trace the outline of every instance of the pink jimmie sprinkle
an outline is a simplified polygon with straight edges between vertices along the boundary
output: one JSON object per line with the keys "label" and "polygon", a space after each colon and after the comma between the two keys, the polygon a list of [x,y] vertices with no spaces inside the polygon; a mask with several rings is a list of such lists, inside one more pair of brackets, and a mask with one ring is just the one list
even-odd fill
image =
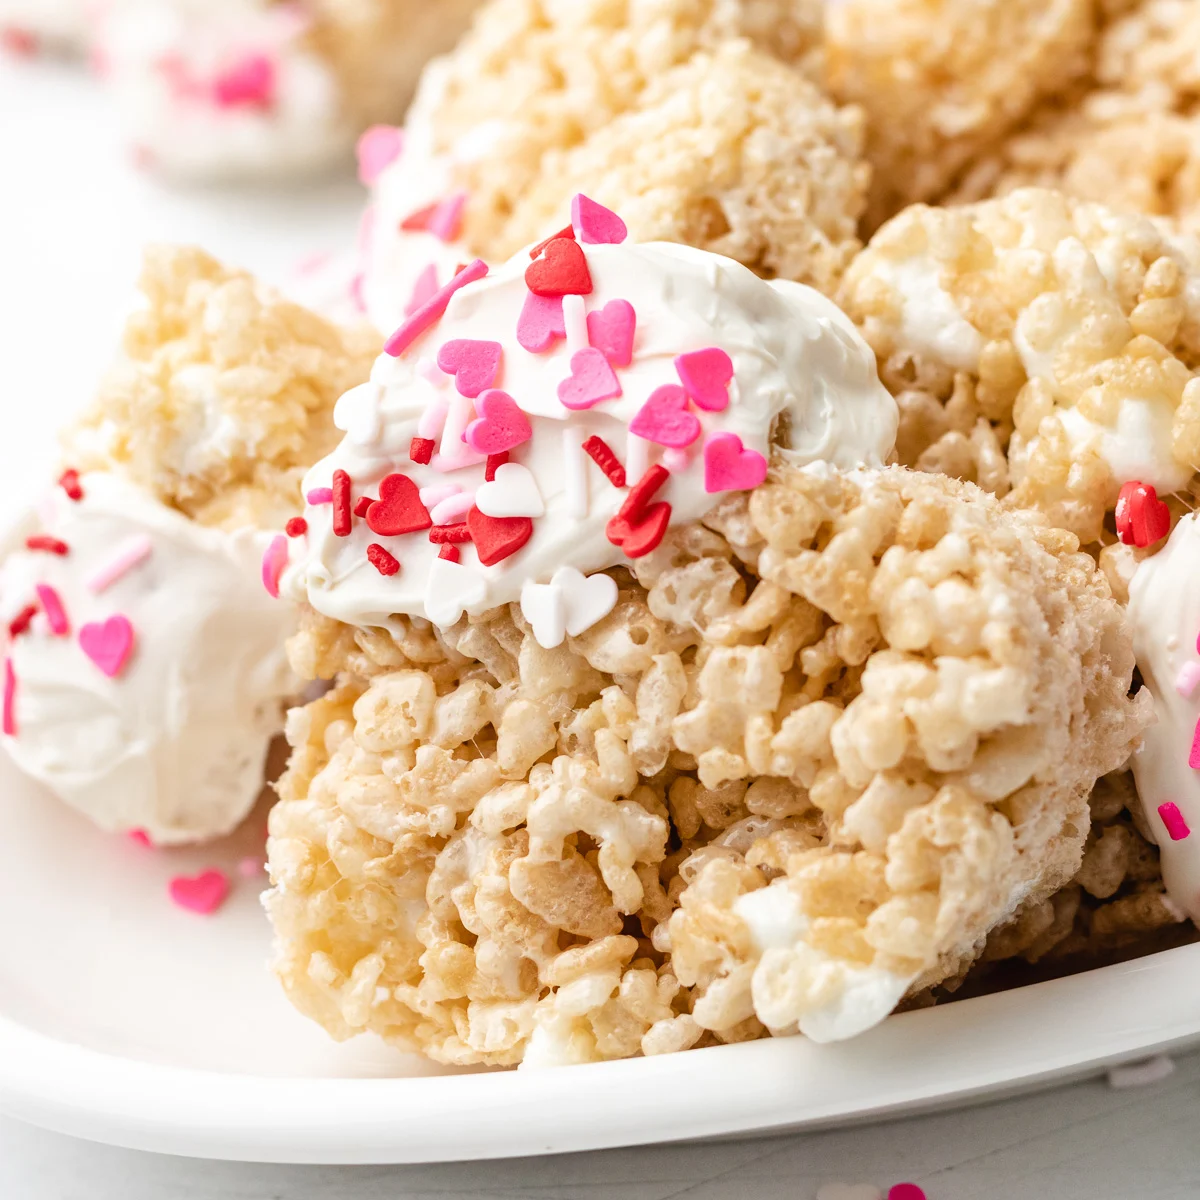
{"label": "pink jimmie sprinkle", "polygon": [[212,83],[212,99],[218,108],[250,107],[264,109],[271,107],[275,98],[275,64],[266,54],[250,54],[220,74]]}
{"label": "pink jimmie sprinkle", "polygon": [[152,553],[152,540],[147,535],[135,535],[120,545],[111,560],[91,574],[85,581],[85,587],[94,594],[100,594],[129,571],[147,558]]}
{"label": "pink jimmie sprinkle", "polygon": [[64,636],[70,633],[70,625],[59,595],[54,588],[46,584],[38,584],[35,589],[52,633],[57,636]]}
{"label": "pink jimmie sprinkle", "polygon": [[401,324],[388,340],[383,350],[392,357],[399,357],[422,334],[435,324],[445,312],[453,295],[462,288],[488,275],[488,266],[479,258],[456,274],[450,282],[440,289],[427,301]]}
{"label": "pink jimmie sprinkle", "polygon": [[14,666],[11,659],[6,659],[4,665],[2,732],[5,736],[13,737],[17,736],[17,728],[15,708],[17,683]]}
{"label": "pink jimmie sprinkle", "polygon": [[421,503],[431,510],[448,498],[459,493],[462,489],[457,485],[450,483],[432,485],[419,489],[419,496]]}
{"label": "pink jimmie sprinkle", "polygon": [[887,1200],[927,1200],[926,1193],[916,1184],[909,1182],[894,1184],[888,1191]]}
{"label": "pink jimmie sprinkle", "polygon": [[447,243],[455,241],[461,231],[463,210],[467,200],[467,193],[460,192],[444,200],[437,205],[430,217],[426,227],[428,231]]}
{"label": "pink jimmie sprinkle", "polygon": [[193,877],[177,876],[169,880],[168,889],[172,901],[181,908],[202,915],[210,915],[223,904],[230,891],[230,880],[224,872],[216,869],[208,869]]}
{"label": "pink jimmie sprinkle", "polygon": [[288,541],[285,535],[276,535],[267,548],[262,561],[262,581],[265,589],[272,598],[278,598],[280,578],[288,560]]}
{"label": "pink jimmie sprinkle", "polygon": [[474,505],[474,492],[458,492],[440,501],[430,512],[430,516],[436,526],[453,524],[465,517]]}
{"label": "pink jimmie sprinkle", "polygon": [[331,487],[313,488],[307,493],[306,500],[310,506],[317,506],[325,504],[331,504],[333,500],[333,491]]}
{"label": "pink jimmie sprinkle", "polygon": [[404,131],[398,127],[386,125],[376,125],[367,129],[360,137],[357,144],[358,175],[363,185],[369,187],[375,183],[384,170],[401,155],[404,147]]}
{"label": "pink jimmie sprinkle", "polygon": [[1186,839],[1190,834],[1190,828],[1175,802],[1166,802],[1158,806],[1158,813],[1169,835],[1173,841],[1180,841]]}

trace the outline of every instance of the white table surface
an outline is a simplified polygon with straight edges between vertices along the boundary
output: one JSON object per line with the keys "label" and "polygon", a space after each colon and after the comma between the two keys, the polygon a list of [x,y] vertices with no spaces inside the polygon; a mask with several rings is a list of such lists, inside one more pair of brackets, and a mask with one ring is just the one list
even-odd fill
{"label": "white table surface", "polygon": [[1172,1077],[1148,1087],[1114,1090],[1103,1079],[961,1111],[869,1126],[767,1140],[655,1147],[548,1158],[408,1167],[294,1167],[197,1161],[144,1154],[90,1144],[0,1119],[0,1196],[8,1200],[520,1200],[810,1200],[827,1183],[886,1185],[906,1179],[920,1184],[932,1200],[1193,1200],[1200,1195],[1200,1054],[1180,1059]]}
{"label": "white table surface", "polygon": [[[402,1168],[333,1168],[262,1166],[172,1159],[88,1144],[0,1119],[0,1200],[381,1200],[538,1197],[547,1200],[724,1200],[812,1200],[821,1184],[919,1182],[932,1200],[1179,1200],[1200,1196],[1200,1055],[1183,1059],[1172,1077],[1151,1087],[1116,1091],[1102,1080],[968,1110],[866,1127],[766,1141],[649,1148],[544,1159]],[[171,191],[124,170],[103,102],[84,79],[61,66],[0,64],[0,156],[6,183],[0,194],[0,256],[8,286],[0,285],[0,326],[6,331],[6,377],[23,400],[66,412],[84,400],[114,344],[141,241],[155,238],[193,240],[280,283],[303,253],[348,245],[361,197],[351,180],[305,189],[248,193]],[[36,478],[48,447],[24,444],[5,453],[4,492],[10,495],[22,476]]]}

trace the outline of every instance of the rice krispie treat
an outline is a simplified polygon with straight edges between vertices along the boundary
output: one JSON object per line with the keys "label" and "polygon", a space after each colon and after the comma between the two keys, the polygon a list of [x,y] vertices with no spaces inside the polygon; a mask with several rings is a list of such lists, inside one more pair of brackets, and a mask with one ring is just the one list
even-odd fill
{"label": "rice krispie treat", "polygon": [[450,48],[468,23],[480,0],[180,0],[106,0],[97,29],[96,58],[123,114],[130,139],[144,164],[172,175],[193,178],[264,176],[320,170],[348,158],[355,138],[370,125],[401,120],[425,61]]}
{"label": "rice krispie treat", "polygon": [[790,278],[830,291],[852,255],[869,172],[861,158],[861,114],[834,106],[805,76],[815,61],[820,6],[791,0],[592,0],[570,5],[539,0],[490,0],[454,53],[428,68],[401,138],[365,142],[363,177],[375,185],[366,224],[362,292],[368,313],[379,328],[389,331],[464,260],[500,261],[543,236],[579,189],[621,212],[636,239],[677,241],[736,258],[767,278]]}
{"label": "rice krispie treat", "polygon": [[913,206],[881,228],[847,273],[842,300],[877,354],[882,377],[902,411],[897,454],[908,465],[967,478],[1019,506],[1037,508],[1088,544],[1117,541],[1106,520],[1123,492],[1138,516],[1137,531],[1130,528],[1128,505],[1116,515],[1119,540],[1144,548],[1161,541],[1172,517],[1189,508],[1187,493],[1200,457],[1200,323],[1200,245],[1154,222],[1038,189],[1024,189],[1000,199],[954,209]]}
{"label": "rice krispie treat", "polygon": [[827,7],[828,85],[839,101],[861,105],[867,113],[867,156],[874,171],[865,224],[871,230],[908,203],[935,199],[945,192],[962,170],[1022,122],[1040,102],[1063,93],[1088,73],[1098,18],[1096,0],[838,0]]}
{"label": "rice krispie treat", "polygon": [[282,725],[281,702],[297,688],[282,646],[295,623],[273,597],[287,548],[269,529],[298,504],[300,469],[337,441],[331,415],[337,394],[368,371],[374,340],[345,332],[265,291],[243,273],[228,271],[199,251],[160,249],[149,253],[141,284],[145,305],[128,321],[124,354],[94,403],[63,438],[67,468],[0,569],[0,618],[3,622],[3,743],[19,767],[108,831],[141,830],[155,842],[170,843],[225,833],[245,815],[261,790],[268,743]]}
{"label": "rice krispie treat", "polygon": [[269,912],[276,931],[275,968],[293,1002],[340,1039],[368,1029],[444,1062],[529,1065],[599,1060],[801,1029],[818,1038],[846,1037],[883,1018],[902,997],[958,971],[1023,903],[1052,894],[1076,873],[1088,833],[1087,796],[1096,778],[1124,762],[1144,723],[1146,702],[1128,696],[1133,657],[1122,611],[1076,539],[961,482],[885,467],[897,417],[865,345],[835,306],[800,284],[762,282],[740,265],[691,248],[625,244],[621,218],[579,195],[571,229],[491,275],[476,262],[396,332],[366,386],[342,399],[348,438],[307,476],[306,538],[295,543],[282,589],[308,606],[290,655],[300,675],[335,680],[331,692],[288,716],[292,758],[271,817]]}
{"label": "rice krispie treat", "polygon": [[957,200],[972,200],[1031,184],[1057,187],[1073,195],[1147,213],[1175,217],[1187,229],[1200,227],[1200,11],[1190,0],[1147,0],[1107,29],[1099,41],[1092,90],[1068,104],[1050,104],[1000,146],[973,165],[954,191]]}

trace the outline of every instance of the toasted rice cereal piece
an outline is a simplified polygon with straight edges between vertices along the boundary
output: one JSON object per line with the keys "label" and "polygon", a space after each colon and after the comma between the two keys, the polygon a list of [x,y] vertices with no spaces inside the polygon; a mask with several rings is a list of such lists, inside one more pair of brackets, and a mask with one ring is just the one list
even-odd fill
{"label": "toasted rice cereal piece", "polygon": [[278,527],[296,510],[302,473],[339,440],[332,418],[334,402],[344,391],[367,377],[379,345],[374,332],[341,328],[266,289],[245,272],[228,269],[198,248],[159,246],[147,250],[139,285],[145,303],[131,315],[125,329],[123,355],[103,383],[96,398],[63,437],[66,461],[82,470],[119,470],[165,503],[208,525]]}
{"label": "toasted rice cereal piece", "polygon": [[1071,104],[1049,104],[996,150],[974,165],[954,191],[956,201],[972,200],[1033,184],[1057,187],[1070,194],[1121,208],[1176,218],[1184,228],[1195,231],[1200,225],[1200,10],[1190,0],[1148,0],[1104,32],[1099,42],[1093,90]]}
{"label": "toasted rice cereal piece", "polygon": [[1044,99],[1063,93],[1088,72],[1096,26],[1093,0],[841,0],[828,6],[828,80],[831,92],[840,102],[860,104],[867,111],[867,157],[874,171],[866,224],[872,230],[908,203],[938,198],[961,170],[1013,129]]}
{"label": "toasted rice cereal piece", "polygon": [[[1039,189],[1024,189],[1002,198],[952,210],[913,206],[882,227],[848,272],[842,300],[877,354],[882,378],[901,408],[897,455],[906,464],[972,479],[1018,506],[1035,507],[1086,544],[1107,540],[1103,526],[1121,485],[1132,478],[1154,485],[1163,497],[1187,490],[1200,459],[1200,381],[1200,245],[1151,221]],[[1186,511],[1186,500],[1170,501],[1177,511]]]}
{"label": "toasted rice cereal piece", "polygon": [[[895,468],[848,477],[779,467],[766,486],[721,504],[704,526],[683,527],[618,579],[619,601],[610,616],[553,651],[538,647],[515,604],[442,631],[400,618],[386,635],[310,617],[290,647],[298,670],[340,675],[332,692],[290,715],[287,734],[294,753],[271,818],[269,911],[276,931],[275,968],[293,1002],[340,1039],[366,1029],[446,1063],[582,1062],[788,1031],[842,1001],[845,984],[872,972],[888,985],[867,1018],[849,1013],[838,1035],[882,1018],[902,995],[959,971],[1021,902],[1047,897],[1078,871],[1088,829],[1087,794],[1096,776],[1122,763],[1146,718],[1144,703],[1126,697],[1133,660],[1121,612],[1087,554],[1033,513],[1010,513],[972,485]],[[772,949],[750,893],[783,902],[792,914]]]}

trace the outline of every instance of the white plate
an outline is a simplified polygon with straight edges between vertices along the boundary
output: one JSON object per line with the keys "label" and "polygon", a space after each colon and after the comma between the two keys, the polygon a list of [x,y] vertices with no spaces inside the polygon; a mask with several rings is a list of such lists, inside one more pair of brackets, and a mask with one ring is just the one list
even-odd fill
{"label": "white plate", "polygon": [[[229,867],[261,845],[261,820],[220,848],[162,854],[99,833],[22,779],[0,753],[0,817],[6,852],[0,874],[0,1111],[67,1133],[144,1149],[212,1157],[302,1162],[410,1162],[509,1156],[792,1129],[948,1105],[1093,1071],[1106,1064],[1200,1040],[1200,945],[1073,978],[897,1017],[851,1044],[821,1047],[795,1038],[555,1071],[437,1075],[436,1068],[365,1038],[338,1047],[291,1009],[264,968],[269,934],[251,882],[235,875],[237,890],[221,914],[206,920],[175,909],[165,896],[169,876],[215,863]],[[94,376],[111,354],[141,242],[150,237],[187,237],[279,281],[305,252],[350,243],[361,198],[353,187],[250,195],[171,193],[124,170],[98,99],[83,80],[50,68],[0,65],[0,111],[22,111],[21,121],[0,121],[0,160],[13,166],[0,199],[0,327],[6,329],[4,435],[0,440],[0,525],[41,483],[56,424],[91,393]]]}

